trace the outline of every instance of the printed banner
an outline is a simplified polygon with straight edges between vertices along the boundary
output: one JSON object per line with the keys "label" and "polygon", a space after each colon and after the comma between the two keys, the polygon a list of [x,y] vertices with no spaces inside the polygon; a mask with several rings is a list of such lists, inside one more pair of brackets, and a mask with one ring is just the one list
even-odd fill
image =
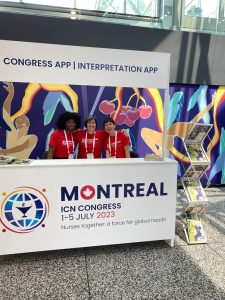
{"label": "printed banner", "polygon": [[150,87],[168,89],[169,77],[169,61],[170,55],[166,53],[147,52],[143,51],[120,50],[99,48],[82,47],[59,45],[31,43],[10,41],[0,41],[0,67],[1,71],[0,80],[5,81],[42,83],[92,85],[129,87],[133,86],[138,87]]}
{"label": "printed banner", "polygon": [[8,178],[1,186],[0,213],[0,254],[6,254],[69,248],[114,244],[145,241],[174,239],[175,233],[176,189],[176,179],[177,163],[168,159],[162,162],[147,162],[139,159],[130,161],[125,159],[117,160],[85,160],[63,161],[50,160],[46,162],[40,161],[33,161],[29,166],[1,166],[0,171],[1,178]]}

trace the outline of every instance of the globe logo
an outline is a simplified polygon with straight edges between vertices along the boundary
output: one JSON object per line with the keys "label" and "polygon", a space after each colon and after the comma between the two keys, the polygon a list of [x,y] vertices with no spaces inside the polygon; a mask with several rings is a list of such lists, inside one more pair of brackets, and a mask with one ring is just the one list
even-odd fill
{"label": "globe logo", "polygon": [[0,220],[4,227],[11,231],[18,233],[27,233],[32,231],[39,226],[46,227],[43,223],[45,219],[49,212],[49,205],[48,201],[43,192],[31,187],[17,187],[11,194],[6,195],[2,202],[0,210]]}

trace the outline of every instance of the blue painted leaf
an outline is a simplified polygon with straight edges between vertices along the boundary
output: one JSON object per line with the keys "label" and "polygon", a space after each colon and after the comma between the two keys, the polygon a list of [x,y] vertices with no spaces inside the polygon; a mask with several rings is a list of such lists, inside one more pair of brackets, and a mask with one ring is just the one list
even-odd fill
{"label": "blue painted leaf", "polygon": [[66,111],[74,112],[73,111],[73,109],[69,100],[64,94],[61,94],[60,96],[60,100]]}
{"label": "blue painted leaf", "polygon": [[43,103],[43,111],[44,115],[45,115],[47,111],[51,108],[53,104],[57,101],[59,102],[60,100],[60,96],[64,94],[61,92],[49,92],[45,98],[44,102]]}
{"label": "blue painted leaf", "polygon": [[221,155],[224,151],[225,153],[225,131],[223,127],[221,129],[220,142],[220,146],[219,151]]}
{"label": "blue painted leaf", "polygon": [[53,103],[49,110],[45,113],[44,118],[44,124],[45,126],[49,124],[51,121],[53,117],[58,104],[60,101],[60,99],[59,99]]}
{"label": "blue painted leaf", "polygon": [[180,106],[179,104],[183,96],[183,92],[176,92],[172,97],[169,103],[169,107],[168,116],[167,124],[168,128],[171,126],[176,119],[177,116],[180,110]]}
{"label": "blue painted leaf", "polygon": [[200,87],[191,97],[189,101],[187,111],[189,111],[194,107],[198,100],[199,94],[201,90],[201,85]]}
{"label": "blue painted leaf", "polygon": [[49,132],[46,139],[45,147],[45,151],[48,151],[49,147],[49,143],[51,135],[54,131],[54,128],[52,128]]}
{"label": "blue painted leaf", "polygon": [[211,170],[209,177],[209,181],[211,182],[214,176],[218,173],[225,168],[225,152],[223,152],[217,159],[213,166],[213,168]]}
{"label": "blue painted leaf", "polygon": [[181,118],[181,111],[184,100],[184,97],[183,94],[179,102],[178,103],[179,108],[177,114],[176,119],[174,120],[179,121]]}
{"label": "blue painted leaf", "polygon": [[[203,111],[207,106],[206,91],[207,93],[208,86],[206,85],[202,86],[201,87],[201,88],[198,99],[197,103],[199,108],[199,111]],[[203,120],[205,124],[210,124],[210,116],[208,111],[202,118],[202,120]]]}
{"label": "blue painted leaf", "polygon": [[135,139],[132,133],[129,128],[127,129],[126,130],[128,137],[129,135],[130,141],[130,151],[135,151],[136,149],[136,144]]}

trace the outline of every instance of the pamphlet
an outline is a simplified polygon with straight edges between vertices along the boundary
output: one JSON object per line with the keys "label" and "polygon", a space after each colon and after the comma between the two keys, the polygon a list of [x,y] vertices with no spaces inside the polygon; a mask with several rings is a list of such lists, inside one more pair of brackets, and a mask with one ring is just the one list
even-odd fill
{"label": "pamphlet", "polygon": [[194,143],[202,143],[206,136],[207,136],[213,125],[212,124],[208,124],[194,123],[186,139],[186,141],[188,141]]}
{"label": "pamphlet", "polygon": [[204,173],[208,167],[208,165],[191,165],[187,170],[185,174],[186,177],[193,178],[200,178]]}
{"label": "pamphlet", "polygon": [[207,239],[203,229],[203,227],[200,217],[199,219],[195,218],[191,218],[187,220],[187,226],[189,242],[191,244],[206,243],[207,241]]}
{"label": "pamphlet", "polygon": [[146,154],[144,159],[147,161],[151,161],[158,160],[162,161],[164,159],[162,158],[164,157],[153,154]]}
{"label": "pamphlet", "polygon": [[191,162],[209,162],[208,158],[201,144],[186,144],[186,147],[189,158]]}
{"label": "pamphlet", "polygon": [[201,213],[207,206],[207,204],[205,203],[199,202],[201,203],[196,202],[198,203],[194,202],[196,203],[193,202],[190,202],[186,208],[185,209],[186,214],[195,214],[197,215]]}
{"label": "pamphlet", "polygon": [[193,180],[184,179],[182,181],[185,192],[189,201],[190,202],[194,202],[196,201],[201,202],[199,201],[203,202],[207,201],[207,198],[204,190],[199,179],[197,178]]}

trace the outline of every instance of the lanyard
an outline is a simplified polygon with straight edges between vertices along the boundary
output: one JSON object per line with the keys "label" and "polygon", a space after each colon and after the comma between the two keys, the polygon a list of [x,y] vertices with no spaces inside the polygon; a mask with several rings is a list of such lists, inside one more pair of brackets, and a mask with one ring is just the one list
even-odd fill
{"label": "lanyard", "polygon": [[[95,136],[96,133],[94,133],[94,135],[92,147],[92,153],[94,153],[96,139]],[[87,146],[87,139],[88,141],[87,135],[88,135],[86,130],[85,141],[85,147],[86,153],[88,153]]]}
{"label": "lanyard", "polygon": [[[116,157],[117,147],[117,130],[115,133],[115,152],[114,156]],[[109,146],[110,158],[112,155],[110,154],[112,154],[111,139],[110,135],[109,134],[109,139],[108,144],[109,142]]]}
{"label": "lanyard", "polygon": [[[67,137],[66,131],[64,129],[64,134],[66,142],[67,147],[68,157],[70,155],[69,144]],[[72,148],[72,153],[71,154],[75,153],[74,152],[74,142],[72,132],[71,134]]]}

